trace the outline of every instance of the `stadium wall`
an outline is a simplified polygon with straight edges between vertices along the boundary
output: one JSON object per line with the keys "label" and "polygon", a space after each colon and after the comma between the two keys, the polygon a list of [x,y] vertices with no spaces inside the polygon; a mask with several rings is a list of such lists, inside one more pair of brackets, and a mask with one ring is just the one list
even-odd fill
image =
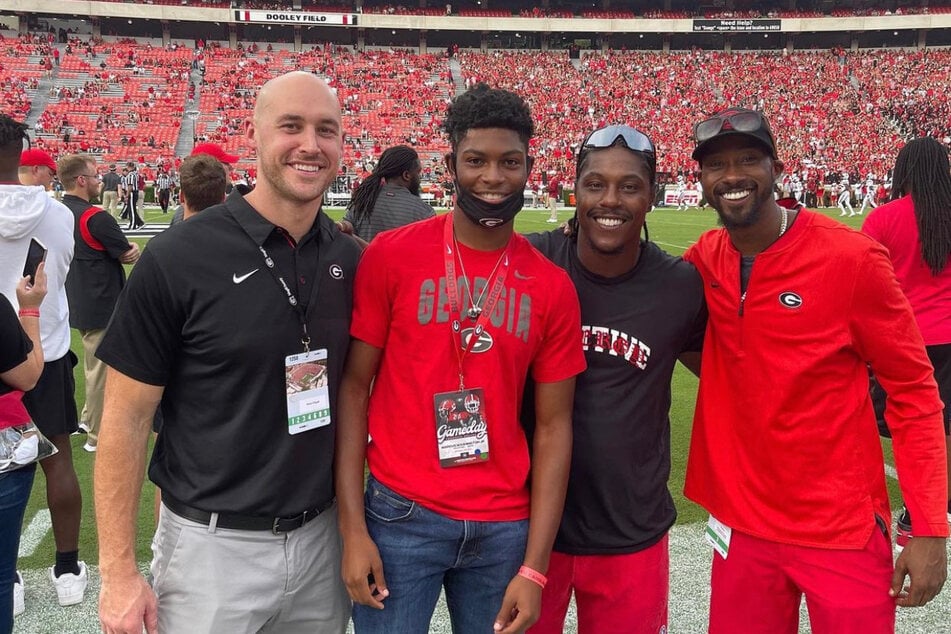
{"label": "stadium wall", "polygon": [[[451,31],[565,33],[633,33],[680,34],[708,32],[699,23],[721,22],[718,33],[744,33],[766,31],[777,33],[852,32],[883,30],[934,30],[951,28],[951,14],[931,14],[806,18],[713,20],[677,19],[522,18],[357,14],[350,24],[339,23],[333,19],[314,21],[315,16],[347,15],[284,10],[264,11],[244,11],[228,8],[210,8],[182,5],[150,5],[80,0],[0,0],[0,11],[18,14],[43,14],[87,16],[174,21],[240,23],[239,13],[261,14],[252,22],[298,26],[315,25],[354,29],[391,29],[433,31]],[[779,23],[779,27],[767,27],[767,23]]]}

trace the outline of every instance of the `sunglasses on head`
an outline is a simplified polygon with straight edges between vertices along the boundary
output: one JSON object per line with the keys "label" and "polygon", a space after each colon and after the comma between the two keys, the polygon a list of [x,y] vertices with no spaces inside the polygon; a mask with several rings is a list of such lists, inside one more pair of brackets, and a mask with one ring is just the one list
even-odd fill
{"label": "sunglasses on head", "polygon": [[743,111],[718,115],[697,123],[694,127],[694,136],[698,144],[707,141],[720,133],[728,123],[727,130],[733,130],[739,132],[755,132],[763,129],[772,137],[771,131],[768,123],[761,113],[754,111]]}
{"label": "sunglasses on head", "polygon": [[646,154],[652,168],[655,164],[655,148],[649,137],[640,131],[625,125],[611,125],[594,131],[587,136],[579,150],[577,163],[579,167],[587,150],[596,149],[605,149],[620,144],[632,151]]}

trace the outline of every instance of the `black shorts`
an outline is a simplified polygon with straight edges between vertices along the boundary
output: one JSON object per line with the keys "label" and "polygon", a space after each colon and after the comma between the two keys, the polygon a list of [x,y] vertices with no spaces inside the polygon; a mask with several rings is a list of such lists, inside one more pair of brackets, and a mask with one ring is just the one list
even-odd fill
{"label": "black shorts", "polygon": [[74,396],[75,384],[73,369],[78,362],[76,355],[70,350],[65,356],[58,360],[46,363],[40,378],[33,390],[24,394],[23,402],[36,425],[45,436],[51,436],[74,433],[78,428],[78,418]]}
{"label": "black shorts", "polygon": [[943,418],[945,435],[951,435],[951,343],[925,347],[933,366],[935,379],[938,385],[940,397],[944,404]]}

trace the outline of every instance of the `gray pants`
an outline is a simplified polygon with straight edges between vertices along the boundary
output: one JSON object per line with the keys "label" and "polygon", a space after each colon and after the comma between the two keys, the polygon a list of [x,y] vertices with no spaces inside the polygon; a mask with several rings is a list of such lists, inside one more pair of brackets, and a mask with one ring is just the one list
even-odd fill
{"label": "gray pants", "polygon": [[248,531],[216,528],[184,519],[163,506],[152,545],[154,555],[151,567],[158,602],[159,630],[162,634],[226,632],[230,634],[276,632],[283,634],[344,634],[350,617],[351,604],[341,578],[341,547],[337,524],[337,508],[333,507],[300,529],[276,535],[268,531]]}

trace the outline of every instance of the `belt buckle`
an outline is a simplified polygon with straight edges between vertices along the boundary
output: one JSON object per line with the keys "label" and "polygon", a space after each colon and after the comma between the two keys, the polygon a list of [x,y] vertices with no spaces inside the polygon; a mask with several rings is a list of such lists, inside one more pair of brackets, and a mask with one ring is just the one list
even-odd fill
{"label": "belt buckle", "polygon": [[[306,525],[308,512],[305,511],[297,516],[288,518],[275,518],[272,525],[272,533],[276,535],[282,533],[291,531]],[[294,525],[287,528],[282,527],[282,523],[286,523]]]}

